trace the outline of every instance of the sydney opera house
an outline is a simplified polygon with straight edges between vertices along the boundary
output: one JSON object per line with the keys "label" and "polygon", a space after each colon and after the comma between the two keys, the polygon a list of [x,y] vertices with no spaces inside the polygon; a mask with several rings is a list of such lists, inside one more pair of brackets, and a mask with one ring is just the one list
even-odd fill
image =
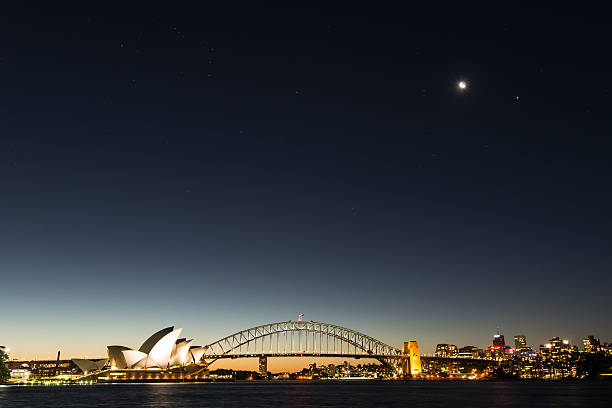
{"label": "sydney opera house", "polygon": [[57,360],[8,361],[8,365],[11,372],[11,378],[16,381],[41,380],[47,379],[85,381],[112,382],[173,382],[206,380],[208,372],[206,363],[201,360],[207,347],[193,346],[193,339],[179,338],[182,328],[167,327],[153,334],[136,350],[123,346],[113,345],[107,347],[108,358],[85,359],[81,358],[73,358],[69,360],[60,360],[59,351]]}
{"label": "sydney opera house", "polygon": [[206,374],[205,365],[201,366],[199,364],[206,347],[192,346],[193,339],[179,338],[182,328],[168,327],[153,334],[136,350],[123,346],[115,345],[107,347],[108,357],[110,368],[106,377],[99,377],[99,380],[109,380],[113,381],[122,380],[165,380],[174,379],[178,380],[203,378]]}

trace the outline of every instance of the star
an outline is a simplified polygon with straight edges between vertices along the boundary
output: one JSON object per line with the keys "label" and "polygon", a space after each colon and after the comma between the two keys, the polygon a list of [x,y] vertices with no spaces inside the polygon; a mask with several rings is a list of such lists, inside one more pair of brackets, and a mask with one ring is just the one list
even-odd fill
{"label": "star", "polygon": [[462,90],[465,90],[467,87],[467,83],[465,81],[462,81],[458,82],[458,88]]}

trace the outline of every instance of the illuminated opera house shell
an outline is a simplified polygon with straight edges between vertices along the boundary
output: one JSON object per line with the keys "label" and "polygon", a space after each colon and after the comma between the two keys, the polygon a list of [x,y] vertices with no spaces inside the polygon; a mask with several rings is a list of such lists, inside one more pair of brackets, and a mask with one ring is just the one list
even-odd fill
{"label": "illuminated opera house shell", "polygon": [[188,340],[184,338],[178,338],[182,330],[181,328],[168,327],[157,332],[150,336],[141,346],[137,351],[124,346],[108,346],[107,349],[111,367],[114,369],[146,369],[150,368],[167,369],[172,367],[189,365],[198,363],[205,351],[205,347],[191,346],[193,340]]}
{"label": "illuminated opera house shell", "polygon": [[104,367],[108,361],[108,359],[98,359],[94,360],[84,359],[71,359],[85,375],[92,372],[101,371]]}

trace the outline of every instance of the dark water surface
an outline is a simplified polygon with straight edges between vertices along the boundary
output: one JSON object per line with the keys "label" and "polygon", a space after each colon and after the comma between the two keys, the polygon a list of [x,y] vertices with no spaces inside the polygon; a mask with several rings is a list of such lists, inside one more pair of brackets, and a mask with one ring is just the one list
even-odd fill
{"label": "dark water surface", "polygon": [[68,386],[0,386],[0,407],[236,407],[448,407],[505,407],[509,406],[536,407],[612,407],[612,382],[512,382],[502,381],[458,382],[329,381],[325,382],[246,382],[224,383],[158,384]]}

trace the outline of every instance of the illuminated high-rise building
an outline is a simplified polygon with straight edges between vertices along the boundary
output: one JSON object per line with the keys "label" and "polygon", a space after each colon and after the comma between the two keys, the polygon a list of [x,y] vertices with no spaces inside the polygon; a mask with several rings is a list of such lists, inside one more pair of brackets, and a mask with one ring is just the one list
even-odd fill
{"label": "illuminated high-rise building", "polygon": [[504,335],[497,333],[493,338],[493,346],[496,348],[502,349],[502,351],[505,347],[505,342]]}
{"label": "illuminated high-rise building", "polygon": [[527,347],[526,338],[526,336],[524,335],[516,335],[514,336],[515,348],[516,350],[520,350],[521,349]]}

